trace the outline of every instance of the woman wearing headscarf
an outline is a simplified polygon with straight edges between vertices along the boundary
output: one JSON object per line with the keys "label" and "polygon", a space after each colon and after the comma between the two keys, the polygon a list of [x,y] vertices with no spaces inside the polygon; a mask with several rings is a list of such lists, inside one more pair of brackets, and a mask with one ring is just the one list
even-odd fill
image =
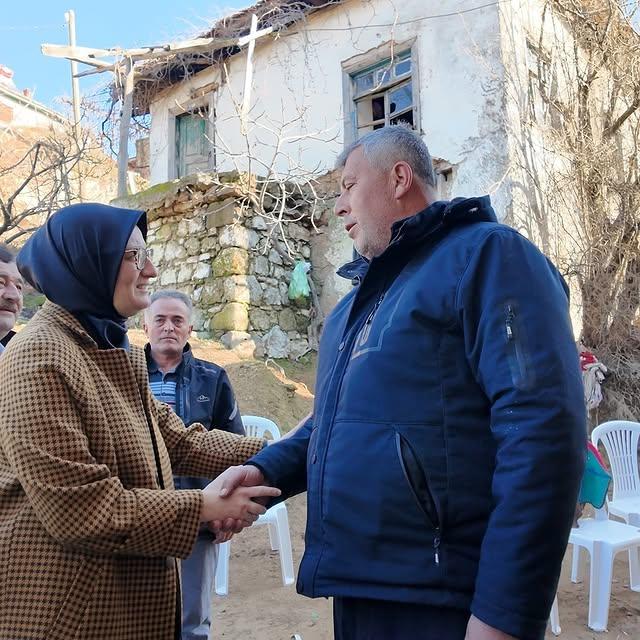
{"label": "woman wearing headscarf", "polygon": [[242,492],[222,499],[215,481],[202,491],[174,491],[172,474],[214,477],[230,465],[241,464],[264,445],[263,441],[195,425],[187,429],[169,407],[156,401],[149,389],[144,351],[128,344],[125,320],[149,305],[148,281],[157,275],[145,245],[146,219],[143,212],[93,204],[64,207],[32,236],[18,255],[17,264],[24,278],[49,300],[11,343],[0,363],[0,638],[39,640],[170,640],[179,637],[180,595],[177,560],[190,554],[201,522],[234,520],[237,526],[249,525],[265,509],[251,498],[277,495],[279,491],[266,487],[243,488]]}

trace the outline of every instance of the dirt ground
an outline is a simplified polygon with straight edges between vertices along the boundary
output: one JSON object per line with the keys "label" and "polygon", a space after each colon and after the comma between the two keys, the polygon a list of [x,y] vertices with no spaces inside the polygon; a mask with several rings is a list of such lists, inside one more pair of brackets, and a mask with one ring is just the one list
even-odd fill
{"label": "dirt ground", "polygon": [[[233,539],[229,568],[229,595],[225,597],[214,596],[214,616],[211,638],[230,640],[289,640],[296,632],[304,640],[332,640],[331,601],[324,599],[313,600],[297,595],[294,586],[283,587],[281,580],[278,554],[270,550],[267,527],[257,525]],[[234,385],[242,413],[270,417],[286,432],[311,410],[315,363],[314,357],[300,363],[242,360],[215,342],[191,340],[196,356],[216,362],[226,368]],[[587,629],[588,587],[588,564],[584,583],[576,584],[569,582],[571,547],[564,561],[558,596],[562,638],[569,640],[640,640],[640,593],[630,591],[627,556],[619,553],[614,569],[608,633],[597,633]],[[305,496],[298,496],[287,502],[295,569],[304,551],[304,529],[306,513]],[[141,344],[144,338],[142,332],[130,331],[132,342]],[[548,630],[546,639],[555,638]]]}

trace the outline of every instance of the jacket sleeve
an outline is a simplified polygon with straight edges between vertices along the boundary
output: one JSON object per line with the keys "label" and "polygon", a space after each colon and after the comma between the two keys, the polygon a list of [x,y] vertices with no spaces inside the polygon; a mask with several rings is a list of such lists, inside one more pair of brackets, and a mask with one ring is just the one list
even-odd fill
{"label": "jacket sleeve", "polygon": [[167,405],[158,401],[150,393],[150,400],[155,409],[159,428],[161,432],[170,457],[174,474],[181,476],[193,476],[213,478],[230,466],[242,464],[264,447],[265,441],[261,438],[242,436],[217,429],[207,431],[202,424],[196,423],[187,428],[173,410]]}
{"label": "jacket sleeve", "polygon": [[263,473],[268,482],[282,491],[281,495],[274,503],[284,500],[294,495],[306,491],[307,483],[306,468],[307,452],[313,427],[313,415],[291,436],[278,441],[266,447],[250,459],[247,464],[256,465]]}
{"label": "jacket sleeve", "polygon": [[542,639],[555,592],[573,517],[584,461],[586,420],[578,358],[569,318],[566,285],[555,269],[533,245],[514,231],[506,228],[491,233],[473,252],[457,291],[457,306],[463,328],[467,360],[491,407],[490,422],[497,449],[492,489],[495,504],[482,545],[472,611],[475,616],[490,625],[523,640]]}
{"label": "jacket sleeve", "polygon": [[[50,364],[42,364],[44,357],[32,358],[37,362],[29,362],[29,354],[15,351],[4,355],[1,370],[3,377],[3,391],[0,395],[0,444],[11,474],[18,480],[36,516],[50,536],[60,544],[95,554],[112,554],[187,557],[196,539],[202,498],[200,491],[165,491],[146,488],[126,487],[110,467],[97,461],[92,454],[78,404],[62,372]],[[20,375],[6,375],[14,367],[19,368]]]}
{"label": "jacket sleeve", "polygon": [[212,424],[212,428],[216,428],[240,435],[245,435],[245,430],[243,425],[239,408],[232,386],[226,371],[222,370],[219,376],[216,391],[213,407]]}

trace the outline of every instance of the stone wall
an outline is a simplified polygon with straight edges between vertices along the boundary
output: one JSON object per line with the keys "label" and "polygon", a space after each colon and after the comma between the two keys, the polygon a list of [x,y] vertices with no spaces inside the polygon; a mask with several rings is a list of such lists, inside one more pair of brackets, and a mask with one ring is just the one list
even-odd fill
{"label": "stone wall", "polygon": [[[288,248],[282,238],[280,227],[269,214],[261,216],[248,201],[239,181],[245,179],[236,173],[221,175],[199,174],[153,187],[136,195],[115,201],[116,205],[147,210],[148,221],[148,246],[153,249],[153,261],[160,272],[153,288],[174,288],[189,294],[194,304],[194,330],[198,336],[218,338],[228,347],[256,357],[296,357],[309,350],[310,301],[301,306],[289,300],[288,289],[295,261],[311,258],[309,216],[299,220],[300,210],[293,216],[285,216],[282,225]],[[300,202],[290,202],[291,206],[300,206]]]}

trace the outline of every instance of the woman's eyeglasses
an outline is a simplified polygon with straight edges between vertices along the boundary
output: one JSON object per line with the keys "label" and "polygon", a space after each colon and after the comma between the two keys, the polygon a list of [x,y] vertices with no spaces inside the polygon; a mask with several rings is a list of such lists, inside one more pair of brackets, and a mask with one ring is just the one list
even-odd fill
{"label": "woman's eyeglasses", "polygon": [[148,248],[142,247],[132,249],[126,249],[124,252],[125,255],[129,254],[133,254],[135,258],[135,263],[136,267],[139,271],[143,270],[147,261],[152,259],[153,250]]}

